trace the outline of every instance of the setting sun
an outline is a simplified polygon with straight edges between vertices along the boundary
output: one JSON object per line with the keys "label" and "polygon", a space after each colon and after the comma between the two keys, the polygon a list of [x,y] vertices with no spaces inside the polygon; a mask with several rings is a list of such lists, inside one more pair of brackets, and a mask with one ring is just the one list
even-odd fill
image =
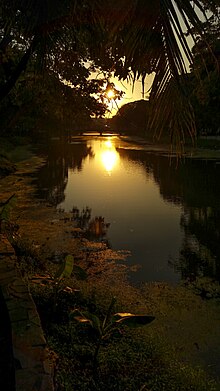
{"label": "setting sun", "polygon": [[115,92],[111,89],[109,89],[106,93],[108,99],[113,99],[115,96]]}

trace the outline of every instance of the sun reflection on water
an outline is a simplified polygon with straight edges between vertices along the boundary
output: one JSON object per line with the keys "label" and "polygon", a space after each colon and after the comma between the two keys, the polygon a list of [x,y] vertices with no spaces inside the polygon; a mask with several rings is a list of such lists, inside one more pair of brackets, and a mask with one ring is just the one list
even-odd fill
{"label": "sun reflection on water", "polygon": [[116,166],[119,160],[119,155],[115,148],[115,147],[111,140],[107,139],[109,140],[106,140],[103,146],[103,150],[101,153],[100,158],[101,156],[101,161],[109,175],[111,175],[111,174],[113,170]]}

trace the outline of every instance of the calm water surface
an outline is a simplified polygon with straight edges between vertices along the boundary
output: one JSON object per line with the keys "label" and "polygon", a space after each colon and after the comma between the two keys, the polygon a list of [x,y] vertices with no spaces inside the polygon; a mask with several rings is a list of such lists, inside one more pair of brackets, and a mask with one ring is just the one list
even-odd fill
{"label": "calm water surface", "polygon": [[218,179],[220,175],[220,163],[215,161],[189,160],[182,162],[176,167],[175,161],[172,165],[166,156],[150,153],[139,149],[137,145],[128,143],[115,136],[109,137],[83,136],[73,139],[71,144],[52,143],[48,152],[48,160],[46,166],[41,169],[39,173],[38,183],[39,195],[45,197],[59,208],[69,212],[74,207],[81,211],[87,207],[91,210],[91,218],[102,216],[105,222],[110,224],[105,238],[113,249],[131,250],[131,255],[128,259],[128,264],[138,264],[142,267],[132,275],[132,279],[137,282],[144,281],[163,281],[176,282],[183,278],[199,276],[207,276],[220,279],[220,245],[219,241],[220,229],[220,185]]}

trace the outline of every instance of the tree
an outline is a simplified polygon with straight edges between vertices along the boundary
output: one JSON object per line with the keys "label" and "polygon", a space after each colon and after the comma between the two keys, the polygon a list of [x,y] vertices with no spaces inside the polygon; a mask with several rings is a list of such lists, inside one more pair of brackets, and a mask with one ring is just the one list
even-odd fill
{"label": "tree", "polygon": [[120,132],[124,132],[127,134],[135,135],[146,136],[147,132],[147,126],[149,115],[149,101],[143,100],[131,102],[122,106],[118,111],[116,115],[112,120],[113,126],[117,128]]}
{"label": "tree", "polygon": [[203,26],[198,16],[198,10],[206,17],[206,11],[207,7],[217,14],[219,4],[219,0],[192,0],[157,0],[153,2],[149,0],[120,0],[114,4],[109,0],[84,0],[80,2],[76,0],[66,0],[62,2],[55,0],[42,0],[37,3],[33,0],[13,0],[9,5],[7,1],[3,0],[1,8],[2,14],[0,21],[2,36],[0,46],[4,52],[5,48],[11,44],[11,38],[20,45],[20,39],[25,50],[23,55],[2,83],[0,98],[6,96],[26,66],[31,57],[36,56],[42,67],[54,45],[66,39],[66,33],[70,34],[74,39],[74,49],[83,58],[91,61],[107,73],[112,72],[121,79],[130,78],[134,79],[141,78],[143,82],[147,74],[155,72],[155,77],[151,91],[151,97],[153,109],[151,117],[150,125],[156,132],[160,131],[162,125],[169,130],[172,139],[180,148],[186,133],[193,137],[195,133],[194,118],[192,109],[184,85],[184,77],[178,77],[187,73],[186,60],[192,63],[192,55],[180,20],[181,18],[188,33],[192,36],[196,33],[203,37]]}
{"label": "tree", "polygon": [[[52,127],[66,130],[73,129],[74,125],[78,126],[89,121],[91,116],[103,116],[107,109],[106,104],[96,98],[102,96],[105,88],[106,80],[98,80],[88,79],[90,72],[89,67],[83,63],[82,58],[79,53],[72,49],[74,42],[73,38],[70,34],[59,45],[54,43],[53,48],[47,55],[47,59],[42,72],[36,72],[37,61],[37,57],[33,56],[28,63],[26,72],[20,76],[15,86],[3,101],[0,107],[0,114],[2,119],[0,127],[2,132],[10,130],[16,127],[30,129],[48,121]],[[25,48],[12,47],[8,46],[5,61],[7,65],[4,69],[8,70],[8,64],[16,64]]]}
{"label": "tree", "polygon": [[[206,19],[206,8],[208,4],[217,15],[217,2],[211,1],[205,4],[201,1],[192,2],[188,1],[168,1],[158,0],[154,2],[139,0],[133,1],[125,1],[120,1],[111,9],[110,1],[107,1],[107,18],[103,17],[107,31],[111,32],[113,44],[109,43],[109,54],[115,61],[113,67],[115,75],[122,79],[130,77],[134,80],[141,77],[144,84],[145,75],[155,72],[155,76],[150,95],[151,114],[148,127],[159,137],[164,129],[170,133],[171,141],[181,151],[186,136],[194,138],[196,133],[194,113],[189,98],[189,93],[185,85],[185,77],[187,73],[186,60],[192,63],[192,54],[187,39],[183,30],[183,24],[188,34],[194,37],[200,35],[204,40],[203,26],[198,16],[198,9]],[[181,25],[180,17],[183,22]]]}
{"label": "tree", "polygon": [[191,67],[191,72],[189,80],[191,84],[192,96],[192,101],[195,112],[197,128],[200,133],[202,132],[215,134],[220,132],[220,115],[219,111],[220,101],[220,76],[218,68],[220,65],[220,27],[213,16],[209,21],[209,26],[204,22],[204,30],[207,30],[206,37],[208,44],[212,51],[211,56],[207,44],[206,46],[199,36],[196,43],[192,49],[193,57],[193,63]]}
{"label": "tree", "polygon": [[45,128],[46,123],[48,129],[53,127],[53,131],[66,132],[82,125],[89,121],[91,116],[103,116],[107,108],[105,105],[97,100],[93,95],[99,95],[103,93],[102,88],[101,81],[91,80],[87,80],[84,75],[85,70],[72,66],[77,82],[75,86],[64,83],[60,80],[59,69],[45,69],[44,75],[35,74],[33,67],[29,65],[28,69],[24,77],[20,77],[15,87],[3,102],[0,108],[1,121],[0,125],[1,133],[7,132],[20,131],[27,133],[34,129]]}

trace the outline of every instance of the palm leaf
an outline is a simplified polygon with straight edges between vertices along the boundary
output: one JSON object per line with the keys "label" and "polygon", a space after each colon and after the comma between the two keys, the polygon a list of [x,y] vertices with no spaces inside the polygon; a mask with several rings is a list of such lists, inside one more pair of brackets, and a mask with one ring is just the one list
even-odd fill
{"label": "palm leaf", "polygon": [[101,326],[99,318],[95,315],[93,314],[88,311],[81,311],[77,309],[76,309],[69,314],[69,318],[71,321],[74,320],[80,323],[85,323],[89,324],[101,334]]}
{"label": "palm leaf", "polygon": [[[176,146],[178,151],[181,152],[185,140],[188,136],[193,140],[196,134],[194,117],[187,90],[185,86],[188,64],[192,62],[192,55],[186,33],[194,39],[198,35],[202,36],[205,43],[205,35],[203,31],[203,25],[191,1],[181,0],[162,0],[155,2],[156,6],[154,8],[152,2],[137,0],[133,10],[133,14],[121,29],[119,33],[121,45],[118,52],[120,56],[125,58],[124,63],[124,68],[117,69],[116,73],[119,78],[125,78],[131,69],[135,79],[142,78],[142,84],[147,74],[155,71],[155,77],[150,94],[150,98],[152,109],[152,115],[149,121],[149,128],[155,133],[156,137],[160,137],[162,130],[168,130],[172,144]],[[194,3],[206,19],[205,7],[202,1],[196,0]]]}
{"label": "palm leaf", "polygon": [[60,267],[56,273],[54,277],[56,279],[68,278],[71,276],[73,269],[74,263],[74,259],[72,255],[67,255],[64,260]]}
{"label": "palm leaf", "polygon": [[84,269],[79,266],[74,264],[73,267],[72,271],[78,280],[86,280],[88,276],[86,271]]}
{"label": "palm leaf", "polygon": [[134,328],[146,325],[150,323],[154,320],[155,320],[155,317],[146,315],[138,315],[130,313],[118,313],[114,315],[115,322],[118,324],[123,324],[129,327]]}

